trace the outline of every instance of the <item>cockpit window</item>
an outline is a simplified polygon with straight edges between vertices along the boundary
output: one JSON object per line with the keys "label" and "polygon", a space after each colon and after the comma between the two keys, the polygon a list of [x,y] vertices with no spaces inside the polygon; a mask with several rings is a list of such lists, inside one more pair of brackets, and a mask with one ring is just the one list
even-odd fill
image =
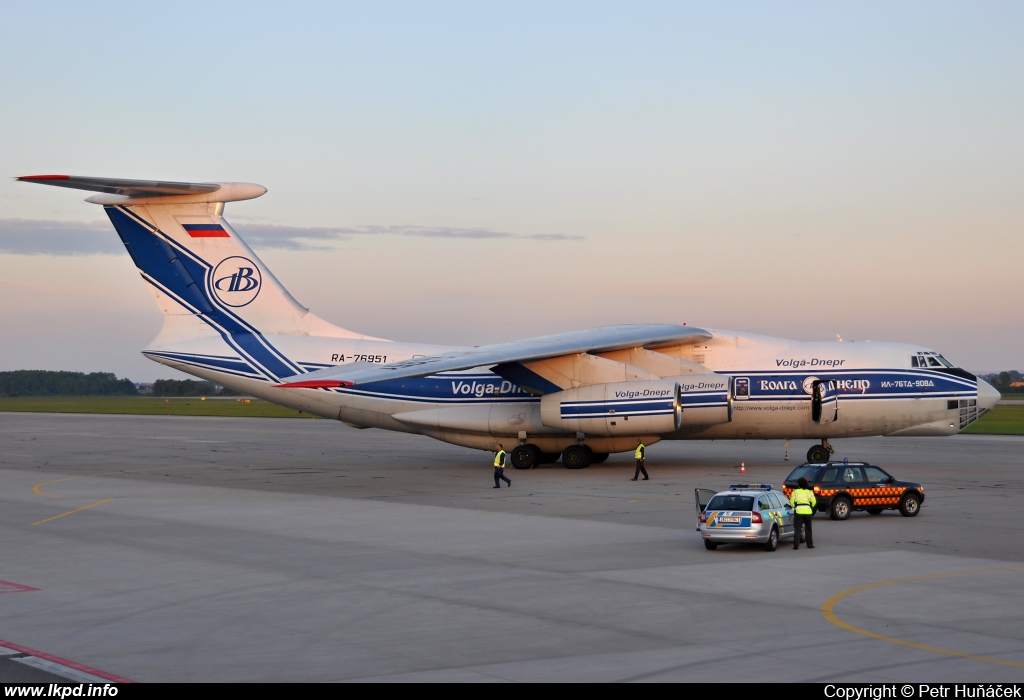
{"label": "cockpit window", "polygon": [[939,354],[934,352],[918,352],[916,355],[911,357],[911,367],[918,367],[922,368],[933,367],[937,367],[956,368],[954,365]]}

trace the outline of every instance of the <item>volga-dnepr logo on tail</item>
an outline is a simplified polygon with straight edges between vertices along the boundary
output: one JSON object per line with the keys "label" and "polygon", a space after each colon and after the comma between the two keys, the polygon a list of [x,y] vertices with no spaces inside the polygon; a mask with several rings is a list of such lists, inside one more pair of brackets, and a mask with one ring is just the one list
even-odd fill
{"label": "volga-dnepr logo on tail", "polygon": [[262,278],[258,267],[253,261],[241,256],[231,256],[221,261],[214,270],[213,277],[213,291],[217,298],[227,306],[238,308],[250,304],[257,296],[261,288]]}

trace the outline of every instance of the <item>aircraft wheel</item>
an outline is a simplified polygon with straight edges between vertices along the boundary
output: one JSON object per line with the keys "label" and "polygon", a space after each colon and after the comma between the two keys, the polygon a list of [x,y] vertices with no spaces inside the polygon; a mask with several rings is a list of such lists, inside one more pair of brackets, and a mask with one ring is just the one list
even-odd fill
{"label": "aircraft wheel", "polygon": [[530,444],[520,445],[514,448],[511,453],[511,463],[514,468],[523,470],[529,469],[535,466],[539,463],[541,452],[537,446]]}
{"label": "aircraft wheel", "polygon": [[601,463],[607,460],[610,455],[609,453],[593,453],[592,460],[592,464],[596,464]]}
{"label": "aircraft wheel", "polygon": [[539,464],[552,464],[557,462],[561,456],[561,453],[557,452],[551,453],[546,453],[542,452],[539,459]]}
{"label": "aircraft wheel", "polygon": [[807,461],[813,463],[820,463],[827,462],[829,458],[829,451],[824,446],[816,445],[810,448],[807,453]]}
{"label": "aircraft wheel", "polygon": [[562,462],[565,467],[571,469],[579,469],[587,467],[592,463],[593,457],[593,453],[591,449],[585,445],[571,445],[564,450],[562,454]]}

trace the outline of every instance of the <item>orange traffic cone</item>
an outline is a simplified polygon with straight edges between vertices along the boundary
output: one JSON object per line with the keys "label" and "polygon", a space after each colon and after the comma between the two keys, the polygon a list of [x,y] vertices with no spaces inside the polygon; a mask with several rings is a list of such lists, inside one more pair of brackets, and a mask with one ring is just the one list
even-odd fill
{"label": "orange traffic cone", "polygon": [[740,472],[741,474],[745,474],[745,462],[743,461],[741,461],[741,467]]}

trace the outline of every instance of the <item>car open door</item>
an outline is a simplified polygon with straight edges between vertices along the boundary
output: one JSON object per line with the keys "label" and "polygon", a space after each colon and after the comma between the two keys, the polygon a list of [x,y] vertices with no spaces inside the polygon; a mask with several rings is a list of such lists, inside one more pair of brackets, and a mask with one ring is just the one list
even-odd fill
{"label": "car open door", "polygon": [[700,531],[700,516],[713,496],[718,492],[711,489],[695,488],[695,499],[697,518],[697,525],[696,529]]}

